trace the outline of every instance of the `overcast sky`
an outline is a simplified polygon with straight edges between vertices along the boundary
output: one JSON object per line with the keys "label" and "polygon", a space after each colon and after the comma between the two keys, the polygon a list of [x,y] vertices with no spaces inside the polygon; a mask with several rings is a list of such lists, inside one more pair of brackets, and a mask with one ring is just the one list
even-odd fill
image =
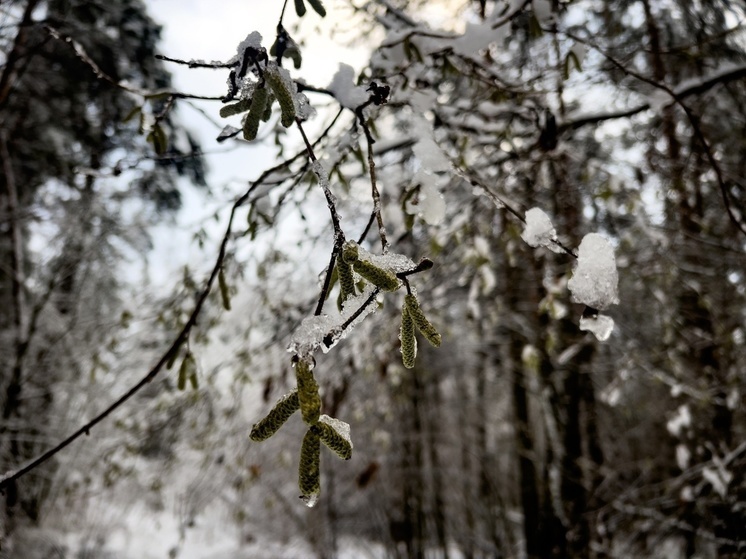
{"label": "overcast sky", "polygon": [[[173,274],[186,263],[199,268],[199,263],[209,257],[203,264],[210,265],[214,254],[214,247],[208,245],[205,253],[200,252],[192,240],[193,235],[200,225],[206,225],[213,236],[221,232],[233,198],[254,178],[274,163],[273,150],[254,145],[217,144],[215,140],[220,128],[183,101],[179,103],[178,116],[185,125],[199,137],[204,151],[209,154],[207,160],[210,173],[208,179],[212,199],[206,201],[203,193],[188,187],[183,188],[184,208],[177,218],[179,225],[165,224],[154,233],[154,254],[150,261],[150,276],[154,283],[167,290],[173,287]],[[184,59],[227,60],[236,53],[236,46],[252,31],[259,31],[264,38],[264,44],[268,49],[274,40],[275,29],[282,7],[282,0],[148,0],[147,5],[151,17],[164,26],[160,51],[167,56]],[[323,20],[310,9],[302,21],[304,34],[311,38],[303,48],[303,66],[300,72],[293,71],[294,77],[303,77],[310,83],[322,87],[328,84],[342,61],[359,69],[364,59],[364,47],[353,49],[331,40],[327,32],[336,21],[349,16],[349,12],[331,0],[325,0],[328,14]],[[221,95],[225,93],[228,72],[224,70],[192,69],[172,63],[169,67],[174,76],[174,87],[181,92],[205,95]],[[240,126],[240,116],[223,122],[219,116],[220,102],[194,102],[197,106],[219,123]],[[298,20],[291,1],[285,19],[286,26],[290,31]],[[205,217],[223,207],[221,223],[210,221]]]}

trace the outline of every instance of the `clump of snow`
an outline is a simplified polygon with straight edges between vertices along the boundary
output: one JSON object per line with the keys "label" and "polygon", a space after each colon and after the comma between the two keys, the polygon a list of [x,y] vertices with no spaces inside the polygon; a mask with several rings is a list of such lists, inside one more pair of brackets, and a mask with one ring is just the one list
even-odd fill
{"label": "clump of snow", "polygon": [[261,44],[262,42],[262,35],[257,31],[253,31],[248,34],[246,38],[237,45],[237,54],[229,61],[232,62],[238,61],[242,62],[242,59],[247,48],[252,48],[258,50],[262,48]]}
{"label": "clump of snow", "polygon": [[316,505],[319,499],[320,494],[317,490],[316,492],[306,495],[301,496],[301,499],[307,507],[312,508]]}
{"label": "clump of snow", "polygon": [[572,277],[567,284],[572,294],[572,300],[577,303],[581,303],[598,310],[606,309],[611,305],[618,303],[618,276],[613,249],[607,239],[596,233],[591,233],[584,236],[579,248],[577,264]]}
{"label": "clump of snow", "polygon": [[322,414],[319,418],[319,423],[324,423],[330,426],[344,439],[349,443],[351,448],[353,447],[350,434],[350,425],[347,423],[338,419]]}
{"label": "clump of snow", "polygon": [[413,180],[419,183],[419,191],[417,197],[411,197],[405,205],[405,211],[410,214],[416,215],[421,218],[430,225],[437,225],[444,219],[446,212],[445,200],[438,190],[437,183],[438,178],[422,169],[415,174]]}
{"label": "clump of snow", "polygon": [[488,48],[490,44],[504,40],[510,34],[510,26],[503,25],[495,29],[492,28],[493,23],[489,21],[482,23],[467,23],[464,34],[460,37],[453,41],[453,49],[455,53],[465,56],[471,56],[476,54],[481,50]]}
{"label": "clump of snow", "polygon": [[677,410],[676,414],[668,421],[666,426],[669,433],[674,436],[680,438],[682,435],[682,431],[690,427],[692,422],[692,417],[688,404],[682,404]]}
{"label": "clump of snow", "polygon": [[327,89],[329,89],[340,104],[344,107],[353,110],[367,101],[370,96],[363,87],[354,85],[355,75],[354,69],[349,64],[340,63],[339,67]]}
{"label": "clump of snow", "polygon": [[590,317],[582,316],[578,325],[581,331],[589,331],[600,341],[606,341],[610,336],[614,328],[614,321],[612,318],[605,315],[598,314],[598,315]]}
{"label": "clump of snow", "polygon": [[[340,340],[345,339],[352,330],[369,315],[376,311],[378,306],[374,301],[364,306],[376,290],[375,286],[368,284],[361,294],[346,300],[343,310],[340,314],[335,316],[323,315],[307,317],[294,332],[288,347],[288,351],[297,355],[301,358],[311,357],[319,349],[325,353],[332,349]],[[362,307],[362,310],[344,330],[342,326]]]}
{"label": "clump of snow", "polygon": [[548,215],[539,208],[531,208],[526,212],[525,217],[526,222],[524,230],[521,237],[529,246],[536,247],[545,247],[557,253],[563,252],[556,242],[557,238],[556,231]]}

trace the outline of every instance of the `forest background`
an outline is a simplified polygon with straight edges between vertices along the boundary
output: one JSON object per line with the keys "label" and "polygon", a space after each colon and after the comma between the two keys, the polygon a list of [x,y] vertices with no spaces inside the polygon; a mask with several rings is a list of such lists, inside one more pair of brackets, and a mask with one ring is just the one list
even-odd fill
{"label": "forest background", "polygon": [[[740,557],[746,555],[746,448],[743,413],[745,282],[746,11],[740,2],[634,1],[326,2],[226,4],[216,41],[205,28],[182,18],[205,5],[63,0],[0,1],[0,460],[3,490],[0,530],[3,557]],[[319,426],[296,415],[266,443],[250,441],[250,429],[297,383],[292,357],[314,361],[323,412],[350,425],[355,450],[345,463],[322,447],[319,504],[305,508],[301,440]],[[363,260],[396,275],[392,294],[355,266],[358,295],[335,310],[343,281],[327,282],[348,260],[341,257],[344,238],[359,240]],[[436,350],[420,335],[417,360],[408,362],[402,305],[409,290],[443,339]],[[596,233],[608,244],[588,256],[592,281],[609,280],[595,304],[575,291],[584,257],[578,246]],[[283,79],[291,105],[278,98],[266,123],[240,116],[275,75]],[[78,429],[81,436],[37,466],[23,468]],[[163,31],[153,17],[190,38],[160,43]],[[327,316],[318,337],[300,324],[312,315]],[[107,408],[134,387],[111,416]]]}

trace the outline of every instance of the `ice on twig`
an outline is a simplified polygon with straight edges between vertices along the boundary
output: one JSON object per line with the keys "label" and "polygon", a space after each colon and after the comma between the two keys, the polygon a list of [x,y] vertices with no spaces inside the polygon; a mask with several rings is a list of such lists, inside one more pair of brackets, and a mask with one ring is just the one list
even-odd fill
{"label": "ice on twig", "polygon": [[556,231],[548,215],[539,208],[530,208],[525,215],[526,222],[524,230],[521,236],[524,241],[530,246],[535,247],[545,247],[555,252],[560,253],[563,251],[556,242],[557,238]]}
{"label": "ice on twig", "polygon": [[619,302],[618,295],[618,276],[613,249],[607,239],[596,233],[591,233],[584,236],[579,248],[577,264],[572,277],[567,284],[572,294],[572,300],[577,303],[581,303],[598,310],[602,310]]}
{"label": "ice on twig", "polygon": [[580,318],[579,327],[580,331],[589,331],[600,341],[606,341],[610,336],[614,327],[614,320],[608,316],[599,314],[595,316],[589,317],[584,316]]}

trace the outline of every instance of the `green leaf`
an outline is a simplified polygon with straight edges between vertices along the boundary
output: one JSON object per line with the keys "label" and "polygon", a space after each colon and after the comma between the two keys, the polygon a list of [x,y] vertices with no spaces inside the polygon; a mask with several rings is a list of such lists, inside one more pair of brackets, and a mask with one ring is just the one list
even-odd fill
{"label": "green leaf", "polygon": [[223,306],[226,311],[230,311],[231,309],[230,296],[229,287],[226,281],[224,273],[223,268],[221,267],[218,274],[218,280],[221,297]]}

